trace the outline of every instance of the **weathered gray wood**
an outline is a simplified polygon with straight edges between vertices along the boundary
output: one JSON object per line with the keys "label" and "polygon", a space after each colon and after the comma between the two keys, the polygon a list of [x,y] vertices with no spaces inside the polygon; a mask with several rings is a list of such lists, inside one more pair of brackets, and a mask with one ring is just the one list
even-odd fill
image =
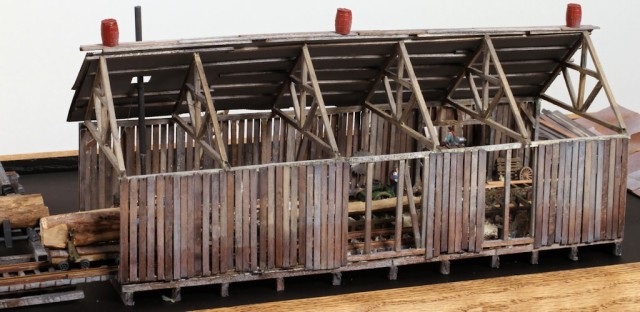
{"label": "weathered gray wood", "polygon": [[364,243],[365,241],[364,249],[364,253],[367,254],[371,253],[371,234],[372,226],[371,222],[372,218],[372,195],[373,177],[373,173],[374,163],[367,163],[366,182],[365,186],[366,190],[365,227],[365,234]]}
{"label": "weathered gray wood", "polygon": [[13,308],[28,306],[38,305],[69,301],[78,300],[84,299],[84,292],[81,290],[71,290],[73,291],[68,291],[49,293],[34,295],[26,296],[15,298],[6,298],[0,300],[0,309]]}
{"label": "weathered gray wood", "polygon": [[442,190],[442,204],[441,227],[440,246],[441,252],[445,253],[449,252],[448,240],[449,228],[449,209],[451,209],[450,204],[450,189],[448,186],[451,182],[451,169],[451,153],[444,153],[443,158],[443,176],[442,180],[443,185]]}

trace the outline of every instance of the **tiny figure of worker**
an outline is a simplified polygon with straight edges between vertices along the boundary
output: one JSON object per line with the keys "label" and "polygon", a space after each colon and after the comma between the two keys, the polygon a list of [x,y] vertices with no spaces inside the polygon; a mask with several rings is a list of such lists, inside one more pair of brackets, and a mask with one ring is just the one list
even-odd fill
{"label": "tiny figure of worker", "polygon": [[453,126],[448,126],[448,130],[449,130],[444,140],[444,144],[447,146],[456,146],[457,144],[457,140],[455,130]]}
{"label": "tiny figure of worker", "polygon": [[397,164],[391,172],[389,178],[390,185],[395,194],[397,194],[397,186],[399,177]]}

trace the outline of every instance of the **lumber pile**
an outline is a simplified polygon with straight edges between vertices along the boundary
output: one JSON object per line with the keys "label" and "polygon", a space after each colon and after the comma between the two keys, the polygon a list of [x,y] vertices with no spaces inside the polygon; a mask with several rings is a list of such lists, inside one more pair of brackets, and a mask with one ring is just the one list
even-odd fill
{"label": "lumber pile", "polygon": [[540,116],[539,139],[548,140],[583,137],[592,137],[597,135],[572,119],[558,111],[551,111],[543,109]]}
{"label": "lumber pile", "polygon": [[84,246],[100,242],[105,242],[119,239],[120,224],[120,213],[119,208],[106,208],[96,210],[70,213],[45,217],[40,220],[40,233],[42,242],[46,247],[59,248],[66,248],[69,237],[69,231],[73,229],[72,243],[76,246]]}
{"label": "lumber pile", "polygon": [[[378,200],[372,200],[372,211],[382,210],[386,209],[395,208],[397,204],[397,197],[390,198]],[[364,213],[365,211],[366,203],[362,201],[354,201],[348,203],[348,213]],[[421,201],[421,197],[414,196],[415,205],[419,205]],[[403,207],[409,204],[407,196],[403,196]]]}
{"label": "lumber pile", "polygon": [[0,196],[0,221],[9,220],[12,228],[23,228],[34,227],[38,225],[38,220],[49,215],[49,209],[44,203],[42,196],[39,194],[32,194],[28,195]]}

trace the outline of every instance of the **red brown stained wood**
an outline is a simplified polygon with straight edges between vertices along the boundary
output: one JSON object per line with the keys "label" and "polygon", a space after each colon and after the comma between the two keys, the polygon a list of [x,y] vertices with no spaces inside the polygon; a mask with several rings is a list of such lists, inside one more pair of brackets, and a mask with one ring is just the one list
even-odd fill
{"label": "red brown stained wood", "polygon": [[585,170],[585,142],[579,142],[579,156],[577,188],[577,199],[576,214],[575,227],[576,225],[574,243],[578,243],[581,241],[582,219],[583,209],[583,205]]}
{"label": "red brown stained wood", "polygon": [[[178,281],[181,277],[181,257],[182,253],[181,240],[181,215],[182,207],[181,192],[182,180],[180,176],[174,176],[173,179],[173,248],[173,279]],[[176,165],[176,169],[178,168]]]}
{"label": "red brown stained wood", "polygon": [[446,253],[448,252],[449,217],[449,211],[450,195],[449,191],[451,182],[450,178],[451,166],[450,153],[444,153],[443,162],[443,168],[442,189],[442,213],[440,221],[442,225],[441,224],[440,248],[441,252]]}
{"label": "red brown stained wood", "polygon": [[[155,214],[156,210],[155,197],[156,182],[155,177],[146,178],[147,184],[147,216],[146,223],[147,221],[146,246],[146,258],[147,256],[146,265],[147,263],[146,272],[147,280],[156,280],[155,268],[156,266],[155,259],[155,242],[156,234],[155,225],[156,221]],[[140,270],[144,270],[143,266]]]}
{"label": "red brown stained wood", "polygon": [[[297,239],[298,233],[298,224],[297,220],[299,212],[299,192],[298,187],[300,182],[299,180],[298,167],[290,167],[291,189],[290,215],[289,224],[290,222],[289,251],[289,266],[297,266],[297,253],[298,243]],[[295,134],[291,134],[293,135],[288,139],[289,145],[295,146]],[[292,152],[291,159],[293,160],[294,156]]]}
{"label": "red brown stained wood", "polygon": [[349,194],[349,190],[348,186],[351,175],[351,166],[348,162],[344,162],[342,172],[342,204],[340,220],[341,224],[341,241],[340,265],[345,267],[347,264],[347,259],[348,229],[348,212]]}
{"label": "red brown stained wood", "polygon": [[320,205],[321,209],[320,222],[321,239],[318,251],[320,255],[320,266],[323,270],[328,268],[329,242],[328,227],[329,229],[328,220],[328,185],[328,165],[320,165],[321,171],[321,189],[320,187],[321,192]]}
{"label": "red brown stained wood", "polygon": [[[283,218],[285,201],[283,197],[284,195],[284,169],[281,165],[275,168],[275,206],[273,206],[275,217],[275,235],[274,239],[275,245],[275,267],[279,268],[283,267],[283,257],[284,249],[283,235],[284,231],[283,222]],[[279,144],[283,143],[281,140]]]}
{"label": "red brown stained wood", "polygon": [[105,166],[108,162],[105,155],[104,157],[101,149],[99,154],[97,154],[98,158],[98,167],[97,184],[98,182],[97,191],[97,199],[98,201],[97,206],[91,208],[96,209],[100,207],[107,207],[105,204],[106,190],[105,188],[107,183],[106,180],[106,170]]}
{"label": "red brown stained wood", "polygon": [[123,178],[120,183],[120,233],[120,253],[119,257],[120,265],[118,278],[121,283],[127,282],[129,279],[129,220],[129,179]]}
{"label": "red brown stained wood", "polygon": [[176,155],[175,159],[176,163],[175,168],[175,172],[185,171],[185,131],[180,127],[176,127]]}
{"label": "red brown stained wood", "polygon": [[88,146],[90,141],[92,138],[90,134],[87,129],[81,126],[79,132],[79,141],[78,166],[79,174],[78,172],[79,180],[79,210],[82,211],[88,210],[89,204],[90,195],[86,188],[87,182],[90,177],[90,173],[86,166],[87,166],[88,162],[88,149],[82,147]]}
{"label": "red brown stained wood", "polygon": [[549,211],[548,235],[548,239],[547,243],[550,245],[555,242],[556,227],[557,205],[557,196],[558,174],[560,151],[559,144],[557,143],[552,145],[551,172],[550,183],[549,206],[550,206]]}
{"label": "red brown stained wood", "polygon": [[307,185],[307,168],[303,166],[298,167],[299,173],[299,194],[298,217],[299,230],[298,233],[298,258],[299,264],[306,266],[307,230],[307,194],[309,191]]}
{"label": "red brown stained wood", "polygon": [[234,120],[230,122],[230,126],[231,130],[230,139],[231,154],[230,163],[231,166],[239,166],[238,157],[238,136],[237,131],[238,133],[237,127],[238,121]]}
{"label": "red brown stained wood", "polygon": [[619,237],[618,232],[618,226],[620,206],[620,193],[622,166],[622,145],[623,143],[621,139],[617,139],[616,142],[614,163],[615,161],[615,176],[614,187],[613,192],[614,192],[612,220],[612,238],[614,239]]}
{"label": "red brown stained wood", "polygon": [[472,152],[467,151],[463,155],[464,159],[463,170],[464,174],[463,181],[463,194],[462,217],[462,224],[461,243],[462,241],[461,249],[465,250],[469,250],[470,224],[470,211],[471,189],[471,164]]}
{"label": "red brown stained wood", "polygon": [[485,188],[487,173],[487,152],[484,150],[480,150],[478,154],[478,182],[477,209],[477,215],[476,219],[478,226],[477,225],[476,244],[476,251],[481,250],[481,247],[484,240],[484,227],[483,227],[485,215]]}
{"label": "red brown stained wood", "polygon": [[153,145],[152,146],[153,150],[151,154],[152,160],[151,173],[160,173],[160,146],[161,148],[160,139],[160,129],[161,125],[153,125],[152,128]]}
{"label": "red brown stained wood", "polygon": [[137,236],[138,232],[138,202],[139,198],[138,191],[138,179],[130,178],[129,181],[129,230],[129,276],[128,281],[134,282],[138,280],[138,240]]}
{"label": "red brown stained wood", "polygon": [[434,252],[433,256],[436,257],[440,255],[441,251],[441,240],[442,218],[442,199],[443,181],[442,177],[443,173],[443,160],[444,156],[443,153],[436,153],[438,154],[433,154],[436,161],[436,166],[435,170],[436,174],[435,193],[434,221],[433,248]]}
{"label": "red brown stained wood", "polygon": [[220,273],[221,264],[221,259],[224,259],[222,252],[221,242],[222,229],[223,220],[221,216],[225,206],[221,204],[221,197],[226,196],[220,191],[220,187],[226,184],[222,182],[221,176],[227,176],[224,172],[222,173],[216,173],[211,175],[211,233],[211,273],[216,274]]}
{"label": "red brown stained wood", "polygon": [[211,254],[210,249],[212,245],[211,238],[211,227],[212,223],[211,214],[211,173],[203,173],[201,179],[202,177],[202,214],[200,223],[202,224],[202,230],[200,234],[201,239],[202,269],[202,276],[211,276],[211,262],[210,258]]}
{"label": "red brown stained wood", "polygon": [[606,226],[606,239],[613,239],[612,230],[613,214],[614,206],[615,180],[617,179],[615,167],[616,159],[616,145],[617,145],[615,140],[611,140],[606,143],[610,143],[608,151],[608,170],[609,174],[608,183],[607,197]]}
{"label": "red brown stained wood", "polygon": [[307,166],[306,169],[306,222],[306,228],[305,247],[306,252],[305,255],[305,268],[310,269],[314,268],[313,248],[314,238],[314,224],[313,219],[315,215],[314,210],[315,205],[314,194],[315,189],[314,184],[315,179],[313,175],[314,171],[314,166]]}
{"label": "red brown stained wood", "polygon": [[[97,192],[98,184],[98,179],[94,179],[90,178],[88,181],[88,185],[90,190],[90,206],[84,208],[87,210],[91,210],[99,208],[98,197],[98,190]],[[97,151],[96,144],[94,141],[90,149],[89,158],[90,159],[89,163],[89,167],[90,177],[97,177],[98,172],[97,161],[98,156]]]}
{"label": "red brown stained wood", "polygon": [[327,254],[327,268],[332,268],[340,266],[335,264],[336,242],[335,220],[336,212],[336,192],[338,191],[336,188],[336,165],[331,163],[328,167],[328,186],[327,201],[328,207],[327,222],[327,249],[325,249]]}
{"label": "red brown stained wood", "polygon": [[551,169],[553,166],[552,160],[553,158],[553,146],[548,145],[545,147],[544,174],[543,199],[542,202],[543,206],[542,227],[542,245],[546,246],[549,245],[548,240],[549,235],[550,211],[550,199],[551,177]]}
{"label": "red brown stained wood", "polygon": [[556,186],[556,206],[555,213],[556,221],[554,229],[555,233],[554,234],[554,243],[561,243],[562,239],[563,218],[564,202],[564,196],[568,196],[564,192],[565,170],[566,160],[566,143],[558,143],[559,148],[557,181]]}
{"label": "red brown stained wood", "polygon": [[579,146],[578,142],[572,142],[572,149],[573,153],[572,157],[571,178],[571,192],[570,190],[571,197],[569,209],[569,223],[568,244],[574,244],[575,240],[575,231],[576,229],[575,224],[577,201],[578,172],[579,158]]}
{"label": "red brown stained wood", "polygon": [[592,191],[592,186],[595,182],[595,177],[592,181],[592,174],[593,170],[592,163],[592,149],[591,142],[586,142],[585,147],[585,167],[583,189],[583,208],[582,219],[581,221],[582,225],[581,242],[589,242],[588,236],[589,232],[590,216],[593,211],[593,204],[591,200],[596,192]]}
{"label": "red brown stained wood", "polygon": [[569,236],[569,230],[570,204],[572,196],[571,190],[571,186],[573,151],[573,146],[572,142],[565,142],[564,145],[566,149],[565,158],[565,169],[564,176],[565,178],[564,185],[563,214],[561,244],[564,245],[568,244]]}
{"label": "red brown stained wood", "polygon": [[191,175],[195,185],[190,187],[190,198],[192,198],[194,203],[193,208],[194,210],[192,215],[191,213],[190,223],[192,222],[193,226],[191,230],[193,231],[193,238],[194,244],[193,248],[194,262],[194,276],[201,276],[203,271],[203,246],[203,237],[202,239],[203,231],[203,175],[199,173]]}
{"label": "red brown stained wood", "polygon": [[275,243],[276,235],[275,220],[275,211],[276,207],[275,202],[275,167],[268,167],[268,203],[267,207],[268,211],[268,220],[267,224],[268,228],[268,268],[275,268],[275,254],[276,250]]}
{"label": "red brown stained wood", "polygon": [[244,194],[243,185],[243,171],[235,171],[235,187],[230,192],[230,197],[234,196],[234,204],[230,212],[233,211],[233,222],[229,223],[233,225],[233,232],[229,236],[234,238],[229,240],[233,247],[230,251],[233,255],[235,260],[235,266],[231,266],[238,272],[242,272],[244,267],[243,262],[243,234],[244,236],[243,227],[243,192]]}
{"label": "red brown stained wood", "polygon": [[189,206],[190,204],[189,187],[191,183],[189,183],[190,176],[184,176],[180,178],[180,198],[179,196],[180,204],[180,233],[179,231],[180,247],[180,277],[183,278],[190,276],[190,269],[189,262],[192,261],[192,236],[189,235],[189,218],[193,217],[189,213],[190,209]]}
{"label": "red brown stained wood", "polygon": [[421,248],[422,244],[422,239],[420,225],[420,221],[417,214],[416,207],[413,194],[413,188],[410,175],[410,169],[406,167],[404,177],[405,185],[404,190],[405,188],[406,193],[411,194],[407,196],[410,215],[411,217],[411,224],[413,232],[415,243],[415,248]]}
{"label": "red brown stained wood", "polygon": [[472,151],[471,154],[471,165],[470,169],[471,174],[470,189],[470,197],[469,226],[469,251],[477,251],[481,249],[481,246],[476,245],[477,237],[479,230],[477,229],[483,227],[484,221],[484,217],[480,219],[477,218],[477,208],[479,204],[478,201],[478,189],[484,188],[484,185],[479,185],[478,180],[478,151]]}
{"label": "red brown stained wood", "polygon": [[152,133],[151,125],[147,125],[145,130],[146,130],[145,134],[146,146],[147,150],[145,152],[146,154],[145,163],[146,174],[152,173],[151,159],[152,157],[151,149],[152,147],[151,143]]}
{"label": "red brown stained wood", "polygon": [[624,230],[626,210],[626,206],[627,204],[626,199],[627,185],[628,163],[628,157],[629,139],[620,139],[619,141],[622,146],[620,155],[621,159],[621,169],[620,180],[619,197],[620,203],[619,201],[618,226],[618,230],[617,237],[622,239],[624,235]]}
{"label": "red brown stained wood", "polygon": [[[268,231],[268,204],[269,206],[268,197],[268,179],[267,168],[261,168],[259,172],[260,184],[260,225],[260,268],[264,270],[267,266],[267,262]],[[269,123],[267,119],[261,119],[261,163],[264,164],[269,162],[270,154],[270,142],[268,136],[270,132]]]}
{"label": "red brown stained wood", "polygon": [[313,175],[314,181],[314,186],[313,191],[314,195],[313,212],[313,249],[312,247],[313,255],[313,269],[321,269],[321,235],[322,237],[321,228],[321,203],[322,199],[321,197],[322,193],[321,190],[322,186],[321,165],[317,165],[313,167],[314,171]]}
{"label": "red brown stained wood", "polygon": [[591,175],[590,179],[591,183],[591,188],[589,192],[589,197],[591,208],[589,215],[589,229],[587,234],[588,242],[594,242],[595,223],[597,207],[600,197],[597,190],[598,186],[598,176],[597,174],[600,167],[598,160],[598,141],[588,142],[592,147],[591,152],[592,165],[591,168]]}
{"label": "red brown stained wood", "polygon": [[168,168],[167,163],[167,152],[168,146],[167,142],[168,138],[167,137],[168,133],[167,129],[170,128],[170,124],[165,124],[160,127],[160,133],[159,150],[160,148],[159,171],[161,173],[166,173]]}
{"label": "red brown stained wood", "polygon": [[353,154],[352,150],[353,150],[354,131],[353,126],[354,128],[354,114],[350,113],[347,113],[346,116],[347,116],[346,121],[346,146],[345,157],[351,157]]}
{"label": "red brown stained wood", "polygon": [[342,265],[343,253],[346,243],[343,239],[346,235],[346,231],[343,233],[343,220],[346,220],[348,216],[345,217],[344,210],[349,199],[344,200],[343,177],[343,173],[348,171],[345,170],[345,163],[339,161],[336,165],[336,174],[335,179],[336,183],[335,188],[335,201],[336,205],[334,219],[334,244],[335,248],[334,257],[334,267],[339,267]]}
{"label": "red brown stained wood", "polygon": [[235,193],[234,184],[235,186],[235,179],[239,179],[241,177],[236,177],[234,172],[227,172],[227,185],[226,190],[220,190],[222,191],[227,191],[226,200],[227,205],[226,210],[226,265],[226,270],[231,270],[237,268],[234,264],[234,221]]}
{"label": "red brown stained wood", "polygon": [[607,200],[603,201],[603,191],[606,187],[606,178],[604,178],[605,170],[605,162],[604,160],[605,156],[604,141],[597,141],[597,161],[598,167],[597,172],[596,185],[594,221],[594,240],[598,242],[601,238],[602,223],[603,219],[602,214],[604,210],[603,203],[606,203]]}
{"label": "red brown stained wood", "polygon": [[147,180],[142,177],[139,181],[139,197],[138,222],[139,223],[138,230],[138,265],[139,263],[138,271],[139,277],[141,281],[147,281],[147,275],[146,267],[147,257],[146,251],[147,243],[147,196]]}
{"label": "red brown stained wood", "polygon": [[534,248],[540,248],[542,245],[542,224],[544,192],[544,174],[545,146],[541,144],[538,148],[536,157],[535,178],[535,199],[534,203],[535,207],[534,228]]}
{"label": "red brown stained wood", "polygon": [[[241,228],[243,232],[241,245],[242,263],[242,271],[250,271],[250,255],[251,251],[250,241],[251,237],[250,222],[250,212],[251,208],[250,197],[251,192],[253,191],[250,186],[249,171],[251,170],[242,170],[242,209],[242,226]],[[237,193],[240,190],[236,190]]]}
{"label": "red brown stained wood", "polygon": [[174,135],[176,126],[174,122],[170,120],[169,125],[167,143],[168,154],[167,157],[167,172],[176,172],[174,163],[175,159],[175,153],[176,149],[175,142],[175,135]]}
{"label": "red brown stained wood", "polygon": [[372,213],[372,191],[373,183],[374,163],[368,163],[367,166],[365,187],[366,187],[365,219],[365,223],[364,254],[371,254],[371,247]]}
{"label": "red brown stained wood", "polygon": [[254,139],[253,146],[253,164],[257,165],[261,163],[261,155],[260,144],[262,126],[261,124],[262,120],[260,119],[254,119],[254,134],[253,141]]}
{"label": "red brown stained wood", "polygon": [[468,167],[464,167],[464,153],[459,153],[456,155],[457,159],[457,175],[456,179],[457,183],[456,192],[456,202],[455,206],[456,214],[456,223],[455,252],[462,252],[462,241],[464,228],[463,227],[463,198],[464,194],[463,190],[467,185],[462,183],[464,183],[464,177],[463,172]]}
{"label": "red brown stained wood", "polygon": [[394,245],[396,253],[402,249],[402,238],[403,216],[403,205],[402,200],[404,196],[404,179],[406,168],[406,163],[403,159],[399,163],[398,177],[399,177],[396,188],[397,190],[396,194],[397,202],[396,206],[395,223]]}
{"label": "red brown stained wood", "polygon": [[[503,193],[504,198],[503,207],[503,240],[508,240],[510,236],[510,228],[509,230],[510,222],[510,213],[511,191],[511,175],[512,177],[511,169],[511,165],[505,166],[504,181],[504,188]],[[505,164],[511,164],[512,160],[512,150],[510,149],[505,151]]]}
{"label": "red brown stained wood", "polygon": [[258,257],[258,250],[260,246],[258,244],[257,206],[258,200],[258,184],[257,180],[258,172],[255,170],[251,170],[249,178],[250,180],[251,195],[250,198],[250,270],[255,271],[259,268]]}
{"label": "red brown stained wood", "polygon": [[175,179],[174,177],[167,176],[165,180],[165,194],[166,198],[165,203],[165,232],[164,236],[165,242],[164,241],[165,263],[165,268],[164,266],[166,280],[172,280],[174,275],[173,274],[173,242],[174,234],[173,236],[174,220],[174,208],[173,194],[174,190],[173,187]]}
{"label": "red brown stained wood", "polygon": [[457,171],[458,167],[457,160],[457,154],[450,154],[450,162],[451,166],[449,172],[449,185],[447,188],[449,192],[448,201],[449,201],[448,210],[448,214],[447,219],[448,225],[447,244],[449,253],[458,252],[455,248],[456,224],[456,202],[457,191],[456,191],[459,186],[457,178]]}
{"label": "red brown stained wood", "polygon": [[[291,198],[291,168],[287,166],[282,168],[282,184],[278,183],[277,186],[282,189],[282,205],[276,205],[281,212],[279,222],[282,226],[281,236],[279,238],[282,243],[280,255],[282,253],[282,267],[290,267],[290,206],[292,205]],[[286,144],[286,141],[281,143]]]}

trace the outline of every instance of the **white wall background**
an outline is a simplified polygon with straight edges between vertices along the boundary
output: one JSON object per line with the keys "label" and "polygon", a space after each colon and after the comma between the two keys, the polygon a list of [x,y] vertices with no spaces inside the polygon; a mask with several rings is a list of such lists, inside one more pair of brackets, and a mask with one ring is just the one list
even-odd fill
{"label": "white wall background", "polygon": [[[121,42],[134,41],[134,5],[142,5],[143,39],[150,40],[208,37],[224,35],[314,31],[332,31],[336,7],[347,7],[353,11],[353,29],[402,29],[542,26],[564,25],[566,4],[571,1],[545,0],[449,0],[394,0],[325,0],[321,1],[285,0],[258,1],[238,0],[231,1],[161,0],[117,1],[55,0],[9,0],[4,2],[0,11],[0,156],[18,154],[72,150],[77,149],[77,124],[65,122],[73,94],[71,87],[79,70],[84,54],[79,51],[79,45],[100,43],[100,21],[105,18],[114,18],[118,20]],[[583,16],[582,23],[601,27],[592,37],[616,98],[621,105],[640,112],[635,100],[639,85],[636,73],[640,72],[640,64],[637,60],[640,29],[640,1],[628,0],[606,1],[584,0],[579,2],[582,6]],[[591,110],[603,108],[606,104],[599,95],[599,100]]]}

